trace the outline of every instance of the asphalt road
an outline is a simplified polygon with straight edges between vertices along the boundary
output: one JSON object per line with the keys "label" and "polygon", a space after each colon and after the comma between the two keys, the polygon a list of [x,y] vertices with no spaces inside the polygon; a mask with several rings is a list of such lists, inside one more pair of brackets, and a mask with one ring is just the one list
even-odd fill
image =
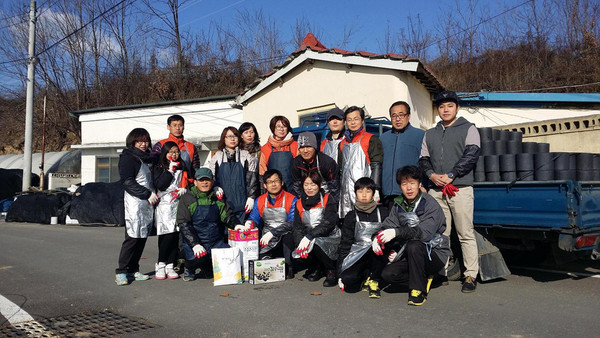
{"label": "asphalt road", "polygon": [[[159,336],[264,337],[313,336],[376,336],[389,337],[412,336],[476,336],[499,337],[562,336],[598,336],[600,328],[600,279],[590,276],[600,272],[600,266],[595,262],[556,267],[552,270],[571,269],[588,274],[582,277],[573,277],[566,274],[525,269],[513,269],[513,274],[505,279],[479,284],[476,293],[462,295],[458,281],[431,290],[427,303],[420,307],[408,306],[406,290],[384,290],[381,300],[369,299],[365,292],[350,294],[340,292],[338,288],[323,288],[320,282],[312,283],[302,279],[300,272],[294,280],[256,286],[248,284],[214,287],[211,280],[149,280],[118,288],[114,282],[114,271],[124,232],[124,228],[29,224],[0,222],[0,295],[20,306],[37,321],[61,317],[58,327],[77,314],[95,314],[106,309],[134,320],[142,318],[142,330],[124,335],[144,337]],[[157,253],[155,236],[148,241],[141,264],[143,272],[152,272]],[[0,316],[0,336],[5,334],[10,326],[6,318]],[[79,336],[90,335],[83,326]],[[314,291],[321,291],[321,295],[310,295]]]}

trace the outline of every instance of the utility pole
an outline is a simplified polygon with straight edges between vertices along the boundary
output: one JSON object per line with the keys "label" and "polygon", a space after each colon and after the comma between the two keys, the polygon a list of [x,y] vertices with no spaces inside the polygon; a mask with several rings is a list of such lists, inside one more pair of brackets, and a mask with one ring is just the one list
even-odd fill
{"label": "utility pole", "polygon": [[29,45],[28,48],[29,61],[28,66],[27,82],[26,103],[25,133],[24,148],[24,163],[22,181],[22,191],[26,191],[30,188],[31,184],[32,154],[33,124],[33,108],[35,77],[35,65],[37,62],[35,55],[35,36],[36,14],[36,2],[31,0],[30,5]]}

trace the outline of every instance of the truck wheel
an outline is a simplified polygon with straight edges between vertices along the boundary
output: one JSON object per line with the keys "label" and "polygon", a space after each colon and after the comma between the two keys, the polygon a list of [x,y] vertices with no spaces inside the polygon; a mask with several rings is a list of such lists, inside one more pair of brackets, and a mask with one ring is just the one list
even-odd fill
{"label": "truck wheel", "polygon": [[461,263],[462,259],[462,250],[456,232],[453,227],[450,237],[450,242],[451,253],[448,264],[447,269],[447,276],[448,280],[455,281],[460,280],[462,273],[462,267]]}
{"label": "truck wheel", "polygon": [[461,276],[461,267],[460,260],[455,258],[454,256],[449,257],[449,261],[447,269],[447,276],[448,280],[453,281],[455,281],[460,280]]}

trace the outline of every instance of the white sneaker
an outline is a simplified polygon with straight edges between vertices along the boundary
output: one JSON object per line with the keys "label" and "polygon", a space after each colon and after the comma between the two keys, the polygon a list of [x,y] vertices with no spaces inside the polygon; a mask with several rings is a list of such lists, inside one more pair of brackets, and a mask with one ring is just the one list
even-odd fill
{"label": "white sneaker", "polygon": [[166,279],[165,264],[164,262],[160,262],[155,264],[155,279],[162,280]]}
{"label": "white sneaker", "polygon": [[179,278],[179,274],[175,271],[173,267],[174,267],[172,263],[165,265],[165,270],[166,274],[169,279],[175,279]]}

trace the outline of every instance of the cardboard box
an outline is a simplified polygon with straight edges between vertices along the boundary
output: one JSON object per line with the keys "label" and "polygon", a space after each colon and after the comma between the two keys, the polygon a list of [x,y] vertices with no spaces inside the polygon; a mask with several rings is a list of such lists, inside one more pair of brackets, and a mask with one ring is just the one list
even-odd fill
{"label": "cardboard box", "polygon": [[285,262],[284,258],[273,258],[275,259],[259,260],[249,260],[249,282],[252,284],[258,284],[276,282],[281,281],[285,281],[285,275],[286,269]]}
{"label": "cardboard box", "polygon": [[242,277],[246,282],[249,278],[249,264],[249,260],[257,260],[259,257],[259,230],[257,229],[249,230],[251,231],[245,233],[229,229],[228,232],[228,243],[232,248],[235,247],[240,249],[242,253]]}

